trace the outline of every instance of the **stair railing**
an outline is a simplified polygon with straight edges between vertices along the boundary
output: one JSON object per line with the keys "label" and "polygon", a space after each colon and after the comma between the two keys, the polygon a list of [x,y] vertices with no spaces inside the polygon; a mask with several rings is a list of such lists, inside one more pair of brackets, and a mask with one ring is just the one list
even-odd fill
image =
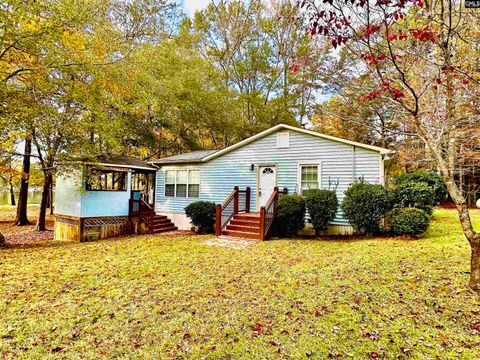
{"label": "stair railing", "polygon": [[240,190],[238,186],[235,186],[232,192],[230,193],[222,204],[216,204],[216,221],[215,232],[216,236],[221,236],[222,231],[233,217],[235,215],[241,212],[245,212],[246,213],[250,212],[250,199],[251,191],[249,186],[244,190]]}
{"label": "stair railing", "polygon": [[264,240],[268,238],[271,234],[272,226],[277,215],[278,201],[280,194],[288,194],[288,189],[284,188],[283,190],[279,190],[276,186],[274,190],[264,206],[261,207],[260,212],[260,240]]}
{"label": "stair railing", "polygon": [[137,217],[147,225],[149,229],[149,233],[153,235],[154,218],[155,214],[154,207],[146,202],[142,199],[135,200],[130,198],[129,205],[129,217]]}

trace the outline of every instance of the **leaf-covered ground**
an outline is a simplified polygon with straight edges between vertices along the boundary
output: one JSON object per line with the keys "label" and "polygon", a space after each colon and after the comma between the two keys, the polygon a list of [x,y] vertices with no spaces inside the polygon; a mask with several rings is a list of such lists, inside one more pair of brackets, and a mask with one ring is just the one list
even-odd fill
{"label": "leaf-covered ground", "polygon": [[[382,239],[348,241],[328,240],[274,240],[241,249],[233,249],[202,244],[207,237],[183,236],[148,236],[78,244],[51,242],[43,247],[8,248],[0,251],[0,353],[5,357],[43,358],[47,357],[70,358],[131,357],[150,358],[233,358],[237,359],[282,358],[407,358],[440,359],[459,358],[472,359],[480,357],[480,300],[467,288],[469,248],[460,231],[454,210],[435,211],[435,220],[426,236],[418,240]],[[480,211],[473,215],[480,226]]]}
{"label": "leaf-covered ground", "polygon": [[46,223],[47,231],[39,232],[35,230],[37,217],[39,212],[39,205],[28,205],[28,218],[31,224],[24,226],[15,226],[14,222],[16,214],[16,206],[6,205],[0,205],[0,231],[4,236],[8,245],[19,245],[34,244],[48,240],[52,240],[54,236],[53,232],[54,224],[54,216],[50,214],[50,209],[47,210]]}

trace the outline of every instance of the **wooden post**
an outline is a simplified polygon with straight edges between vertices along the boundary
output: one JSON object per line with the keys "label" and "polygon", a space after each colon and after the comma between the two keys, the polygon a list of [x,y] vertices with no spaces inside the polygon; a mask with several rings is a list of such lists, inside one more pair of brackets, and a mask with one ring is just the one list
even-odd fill
{"label": "wooden post", "polygon": [[154,228],[153,230],[154,224],[154,215],[155,213],[153,207],[150,211],[150,223],[149,230],[150,234],[153,234],[154,232]]}
{"label": "wooden post", "polygon": [[245,212],[248,213],[250,212],[250,201],[251,191],[250,187],[247,187],[246,189]]}
{"label": "wooden post", "polygon": [[259,230],[260,234],[260,239],[258,239],[262,241],[265,240],[265,207],[261,207],[260,212],[260,228]]}
{"label": "wooden post", "polygon": [[239,206],[239,190],[238,186],[235,186],[234,189],[234,214],[238,214]]}
{"label": "wooden post", "polygon": [[221,218],[222,206],[221,204],[217,204],[216,207],[216,223],[215,234],[216,236],[220,236],[221,234],[221,230],[222,226],[221,222],[222,222]]}

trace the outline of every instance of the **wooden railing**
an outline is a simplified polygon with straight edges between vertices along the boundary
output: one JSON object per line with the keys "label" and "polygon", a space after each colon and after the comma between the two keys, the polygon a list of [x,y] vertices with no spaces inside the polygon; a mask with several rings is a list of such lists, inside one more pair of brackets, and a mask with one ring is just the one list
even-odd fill
{"label": "wooden railing", "polygon": [[283,190],[279,190],[276,186],[274,190],[264,206],[261,207],[260,212],[260,240],[264,240],[268,238],[271,233],[273,223],[277,215],[278,199],[281,194],[288,194],[288,189],[284,188]]}
{"label": "wooden railing", "polygon": [[142,199],[137,200],[131,199],[129,201],[129,217],[137,217],[147,225],[149,229],[149,232],[153,234],[154,218],[155,215],[154,206],[149,204]]}
{"label": "wooden railing", "polygon": [[240,212],[244,212],[246,213],[250,212],[250,199],[251,191],[249,187],[244,190],[240,190],[237,185],[222,204],[217,204],[216,209],[216,225],[215,232],[217,236],[221,235],[222,231],[233,217]]}

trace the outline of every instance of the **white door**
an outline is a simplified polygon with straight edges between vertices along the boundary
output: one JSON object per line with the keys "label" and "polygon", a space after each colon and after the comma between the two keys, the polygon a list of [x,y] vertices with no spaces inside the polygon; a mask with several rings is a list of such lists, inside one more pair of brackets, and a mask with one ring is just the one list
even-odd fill
{"label": "white door", "polygon": [[263,206],[264,206],[267,201],[272,193],[276,184],[276,172],[277,170],[275,166],[259,166],[259,178],[258,176],[259,181],[258,188],[258,210]]}

